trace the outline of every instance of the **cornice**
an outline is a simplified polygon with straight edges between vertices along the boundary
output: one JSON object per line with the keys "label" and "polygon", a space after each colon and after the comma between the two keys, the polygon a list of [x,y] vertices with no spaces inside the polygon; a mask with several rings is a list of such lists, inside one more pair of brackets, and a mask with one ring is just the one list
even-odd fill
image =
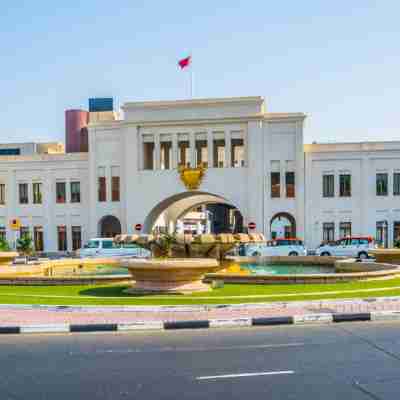
{"label": "cornice", "polygon": [[195,106],[205,107],[210,106],[216,105],[233,104],[243,104],[256,103],[261,104],[265,101],[262,97],[258,96],[249,96],[247,97],[216,98],[191,99],[187,100],[154,101],[134,102],[128,102],[124,104],[121,108],[124,110],[129,110],[130,108],[141,109],[151,109],[178,108],[183,108]]}

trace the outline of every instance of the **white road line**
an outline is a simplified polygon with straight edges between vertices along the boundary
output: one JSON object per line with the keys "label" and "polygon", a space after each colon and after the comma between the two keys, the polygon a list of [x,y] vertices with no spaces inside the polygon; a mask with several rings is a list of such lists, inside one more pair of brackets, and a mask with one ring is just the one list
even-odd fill
{"label": "white road line", "polygon": [[262,372],[252,373],[230,374],[224,375],[208,376],[196,377],[196,380],[208,380],[223,379],[232,378],[249,377],[260,376],[281,375],[286,375],[293,374],[296,372],[289,370],[287,371],[278,371]]}

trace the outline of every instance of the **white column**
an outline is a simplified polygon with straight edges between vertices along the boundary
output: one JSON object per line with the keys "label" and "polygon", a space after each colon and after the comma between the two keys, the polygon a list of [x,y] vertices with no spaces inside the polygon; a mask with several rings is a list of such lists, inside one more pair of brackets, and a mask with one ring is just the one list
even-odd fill
{"label": "white column", "polygon": [[229,129],[228,129],[224,131],[225,135],[225,163],[224,167],[227,168],[231,167],[231,133]]}
{"label": "white column", "polygon": [[154,166],[156,170],[159,170],[160,168],[160,137],[159,133],[155,133],[154,135],[155,151],[155,155]]}
{"label": "white column", "polygon": [[248,167],[248,140],[247,127],[243,132],[243,137],[244,155],[244,166],[247,167]]}
{"label": "white column", "polygon": [[192,168],[196,167],[195,162],[196,157],[195,156],[195,134],[194,130],[192,130],[189,132],[189,136],[190,154],[190,165]]}
{"label": "white column", "polygon": [[172,169],[174,169],[178,167],[178,136],[175,132],[173,135],[172,133],[172,157],[171,161],[172,165]]}
{"label": "white column", "polygon": [[143,139],[140,131],[140,127],[138,125],[137,128],[137,133],[136,131],[137,137],[137,141],[138,145],[137,150],[137,159],[138,161],[137,168],[139,171],[144,169],[143,143]]}
{"label": "white column", "polygon": [[213,168],[214,164],[213,155],[213,133],[211,129],[208,129],[207,132],[207,140],[208,158],[208,166],[209,168]]}

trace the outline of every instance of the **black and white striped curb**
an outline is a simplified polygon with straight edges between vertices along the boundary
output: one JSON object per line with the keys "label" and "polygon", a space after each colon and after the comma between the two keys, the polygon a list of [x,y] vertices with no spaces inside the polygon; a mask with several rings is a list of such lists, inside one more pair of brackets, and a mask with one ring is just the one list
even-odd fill
{"label": "black and white striped curb", "polygon": [[41,333],[66,333],[89,332],[144,331],[148,330],[159,331],[163,331],[185,329],[196,329],[219,328],[263,326],[294,325],[325,324],[334,323],[365,321],[400,321],[400,311],[375,311],[364,313],[332,313],[306,314],[291,316],[281,316],[249,318],[218,319],[210,320],[152,321],[121,323],[87,324],[43,324],[12,326],[4,326],[0,327],[0,334]]}

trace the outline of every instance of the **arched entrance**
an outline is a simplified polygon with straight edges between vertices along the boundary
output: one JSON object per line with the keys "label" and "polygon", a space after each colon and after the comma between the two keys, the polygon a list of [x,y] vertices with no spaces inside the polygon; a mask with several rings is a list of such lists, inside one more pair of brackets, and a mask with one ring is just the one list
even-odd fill
{"label": "arched entrance", "polygon": [[243,228],[243,217],[241,213],[234,204],[221,196],[205,192],[191,191],[174,195],[158,203],[149,213],[144,222],[143,232],[148,233],[155,231],[197,233],[206,233],[241,232]]}
{"label": "arched entrance", "polygon": [[110,215],[107,215],[102,218],[99,222],[99,233],[101,237],[113,237],[117,235],[121,234],[121,224],[119,220],[119,219],[114,216]]}
{"label": "arched entrance", "polygon": [[281,212],[276,214],[271,218],[270,225],[271,239],[280,238],[296,238],[296,223],[295,218],[290,214],[285,212]]}

